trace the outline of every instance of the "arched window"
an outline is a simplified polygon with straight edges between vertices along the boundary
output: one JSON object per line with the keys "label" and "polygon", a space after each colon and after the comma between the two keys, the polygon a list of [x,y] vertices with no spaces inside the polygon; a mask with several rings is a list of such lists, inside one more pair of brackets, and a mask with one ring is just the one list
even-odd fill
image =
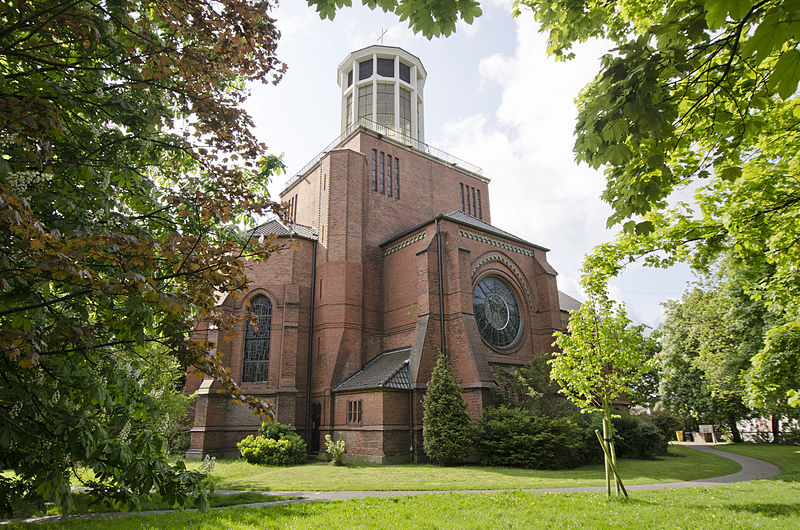
{"label": "arched window", "polygon": [[270,334],[272,311],[272,305],[269,299],[263,295],[257,295],[252,299],[249,309],[249,315],[246,322],[246,331],[244,345],[244,356],[242,382],[260,382],[268,380],[269,351],[270,343]]}

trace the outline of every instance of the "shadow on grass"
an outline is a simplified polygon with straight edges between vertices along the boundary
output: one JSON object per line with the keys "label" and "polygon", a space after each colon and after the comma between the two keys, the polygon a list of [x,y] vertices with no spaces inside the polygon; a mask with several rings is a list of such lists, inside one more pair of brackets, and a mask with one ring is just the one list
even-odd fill
{"label": "shadow on grass", "polygon": [[736,504],[726,505],[725,508],[732,511],[750,513],[769,517],[782,516],[796,516],[800,511],[800,503],[771,503],[742,504]]}

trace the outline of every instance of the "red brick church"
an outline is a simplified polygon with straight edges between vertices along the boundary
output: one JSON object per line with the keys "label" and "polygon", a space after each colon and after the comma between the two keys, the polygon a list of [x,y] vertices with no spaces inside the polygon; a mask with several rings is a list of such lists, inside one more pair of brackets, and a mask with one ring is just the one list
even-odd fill
{"label": "red brick church", "polygon": [[[291,224],[272,220],[255,229],[253,236],[268,235],[293,239],[293,248],[274,253],[267,262],[248,265],[249,290],[241,300],[222,300],[222,308],[234,316],[249,311],[258,315],[257,330],[241,319],[237,336],[228,342],[220,337],[217,345],[244,391],[272,403],[278,422],[292,424],[313,452],[324,451],[324,434],[345,438],[348,458],[373,462],[407,462],[422,456],[422,400],[438,350],[446,351],[473,418],[491,401],[495,370],[527,364],[534,354],[551,350],[552,332],[563,327],[564,312],[576,302],[557,291],[556,272],[547,262],[547,249],[492,226],[488,181],[482,170],[424,143],[424,86],[427,74],[419,58],[399,48],[377,45],[351,53],[337,68],[342,95],[342,135],[287,183],[279,198],[287,205]],[[188,388],[198,394],[188,457],[236,453],[236,442],[257,429],[258,418],[217,392],[214,380],[190,380]]]}

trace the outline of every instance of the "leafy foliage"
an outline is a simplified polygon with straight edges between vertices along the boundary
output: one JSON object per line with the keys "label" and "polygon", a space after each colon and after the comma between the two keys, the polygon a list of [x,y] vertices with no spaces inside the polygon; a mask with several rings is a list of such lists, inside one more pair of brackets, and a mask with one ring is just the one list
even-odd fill
{"label": "leafy foliage", "polygon": [[575,407],[559,393],[559,385],[550,379],[550,354],[540,354],[534,356],[529,364],[521,367],[514,371],[499,369],[494,373],[498,386],[494,390],[499,406],[519,407],[532,413],[549,417],[569,415],[576,411]]}
{"label": "leafy foliage", "polygon": [[684,294],[680,301],[669,301],[665,303],[665,320],[661,327],[663,338],[663,349],[657,358],[661,376],[661,392],[664,405],[686,418],[690,418],[701,423],[718,423],[728,425],[731,429],[735,440],[738,436],[736,421],[751,412],[744,402],[744,389],[739,373],[749,368],[749,354],[740,347],[741,341],[730,325],[732,310],[736,301],[719,285],[712,284],[703,289],[700,285]]}
{"label": "leafy foliage", "polygon": [[591,412],[596,411],[605,413],[619,396],[630,391],[646,369],[646,352],[651,340],[643,335],[645,325],[633,326],[623,308],[604,296],[594,295],[577,310],[571,313],[567,333],[555,332],[555,344],[561,349],[554,354],[551,364],[551,378],[560,385],[562,394],[584,411]]}
{"label": "leafy foliage", "polygon": [[299,465],[307,462],[307,446],[301,437],[293,431],[290,425],[283,425],[276,422],[264,423],[256,435],[250,435],[237,443],[242,459],[249,463],[264,465]]}
{"label": "leafy foliage", "polygon": [[446,357],[440,351],[427,388],[423,403],[423,446],[427,456],[442,465],[450,465],[468,456],[471,450],[470,419],[461,390],[454,380],[452,372]]}
{"label": "leafy foliage", "polygon": [[336,441],[333,440],[329,433],[325,435],[326,447],[326,451],[330,458],[330,464],[334,466],[338,466],[342,465],[342,457],[346,450],[345,442],[343,438],[340,438]]}
{"label": "leafy foliage", "polygon": [[[800,127],[800,109],[796,93],[800,76],[800,2],[793,0],[661,0],[654,2],[627,0],[574,2],[570,0],[519,0],[515,12],[528,5],[548,36],[548,52],[561,59],[571,58],[574,43],[597,37],[611,40],[615,48],[603,58],[601,71],[580,96],[575,148],[576,158],[596,168],[605,167],[607,186],[602,198],[614,208],[608,226],[622,224],[622,232],[615,242],[599,246],[587,260],[585,269],[589,283],[602,284],[631,261],[642,259],[647,266],[668,266],[681,260],[704,272],[723,255],[744,273],[738,280],[744,292],[755,301],[763,300],[767,308],[778,316],[766,332],[776,339],[765,342],[756,364],[765,368],[766,382],[750,379],[754,403],[797,397],[800,386],[792,374],[798,344],[794,330],[800,320],[800,222]],[[694,191],[694,203],[667,204],[671,194],[690,185]]]}
{"label": "leafy foliage", "polygon": [[[422,33],[425,37],[430,38],[441,35],[448,36],[456,31],[456,22],[460,19],[469,24],[482,14],[479,3],[474,0],[451,0],[447,1],[439,0],[430,1],[416,0],[362,0],[362,3],[372,9],[379,7],[385,12],[394,12],[399,16],[401,21],[408,20],[410,28],[416,33]],[[337,10],[343,7],[352,5],[352,0],[308,0],[309,5],[314,6],[321,18],[333,19]]]}
{"label": "leafy foliage", "polygon": [[624,393],[634,391],[636,383],[642,380],[646,371],[646,352],[653,349],[652,340],[644,336],[644,325],[633,326],[626,314],[623,306],[615,306],[602,289],[592,293],[588,301],[577,310],[571,312],[567,333],[554,332],[555,344],[560,348],[551,361],[551,378],[559,383],[562,393],[584,412],[599,412],[603,415],[602,436],[599,430],[595,431],[604,452],[606,472],[606,493],[611,496],[610,471],[614,474],[617,494],[628,496],[617,471],[611,408],[613,402]]}
{"label": "leafy foliage", "polygon": [[532,469],[563,469],[575,467],[583,463],[575,458],[575,453],[581,449],[582,442],[578,427],[568,418],[550,418],[534,414],[522,409],[502,406],[495,408],[487,408],[480,419],[477,431],[477,440],[483,454],[482,464],[493,466],[522,467]]}
{"label": "leafy foliage", "polygon": [[[107,2],[48,3],[23,1],[4,4],[0,34],[0,361],[4,389],[0,398],[0,467],[15,470],[15,478],[0,477],[0,512],[7,513],[10,495],[37,496],[70,509],[69,474],[81,464],[94,470],[96,493],[122,505],[157,491],[171,504],[191,505],[198,496],[204,502],[210,484],[203,475],[167,461],[162,421],[172,406],[153,394],[152,373],[160,368],[154,349],[170,367],[191,365],[218,379],[221,388],[239,392],[219,358],[208,354],[210,344],[189,340],[196,317],[207,317],[226,329],[215,312],[215,291],[236,294],[245,284],[243,258],[263,259],[271,250],[270,244],[251,243],[238,227],[280,207],[267,199],[266,183],[282,166],[251,133],[252,121],[238,106],[245,99],[244,80],[277,81],[286,67],[274,56],[278,33],[267,1],[114,0]],[[270,411],[262,402],[242,395],[261,415]]]}

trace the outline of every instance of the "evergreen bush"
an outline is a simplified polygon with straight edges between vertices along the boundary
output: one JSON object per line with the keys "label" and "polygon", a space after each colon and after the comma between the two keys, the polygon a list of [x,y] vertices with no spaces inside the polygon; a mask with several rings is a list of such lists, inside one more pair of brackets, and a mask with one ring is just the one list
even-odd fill
{"label": "evergreen bush", "polygon": [[275,422],[263,423],[257,434],[248,436],[237,444],[243,460],[253,464],[268,465],[299,465],[307,462],[307,449],[306,444],[300,436],[293,432],[292,427]]}
{"label": "evergreen bush", "polygon": [[577,466],[580,462],[575,460],[575,454],[581,451],[583,443],[580,430],[569,418],[552,418],[540,415],[535,415],[519,408],[503,406],[496,408],[487,408],[480,420],[478,430],[478,441],[483,453],[482,463],[486,465],[514,467],[522,467],[532,469],[563,469]]}
{"label": "evergreen bush", "polygon": [[425,452],[430,459],[442,465],[451,465],[465,458],[470,454],[472,443],[470,431],[470,418],[460,389],[453,378],[452,372],[444,354],[440,352],[433,370],[423,402],[423,444]]}

